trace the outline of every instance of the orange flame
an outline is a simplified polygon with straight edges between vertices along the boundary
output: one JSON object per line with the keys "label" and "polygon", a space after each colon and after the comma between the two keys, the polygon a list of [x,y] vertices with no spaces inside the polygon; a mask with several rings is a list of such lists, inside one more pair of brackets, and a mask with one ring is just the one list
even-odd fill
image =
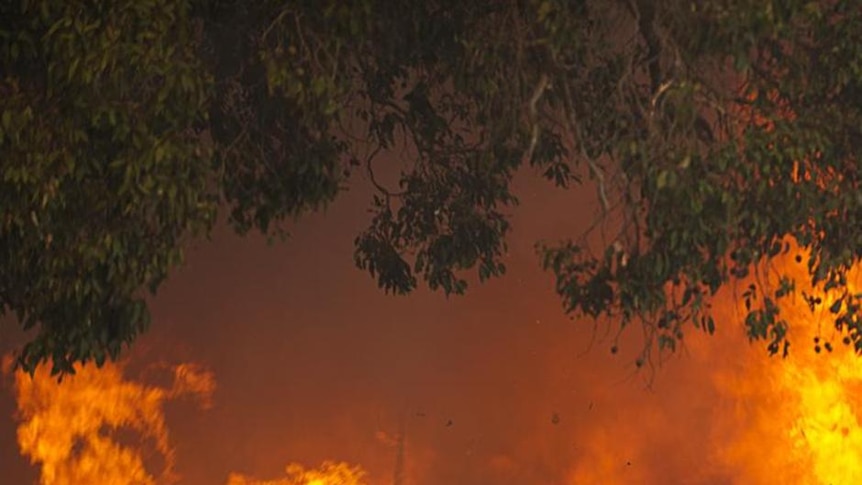
{"label": "orange flame", "polygon": [[365,474],[360,468],[351,466],[342,462],[327,462],[323,463],[319,469],[313,470],[305,469],[302,465],[296,464],[287,465],[285,478],[272,481],[259,481],[237,474],[231,474],[226,485],[365,485],[363,478]]}
{"label": "orange flame", "polygon": [[[837,295],[803,286],[804,293],[821,298],[823,303],[813,310],[800,298],[785,301],[783,309],[790,326],[790,333],[795,349],[787,358],[779,361],[751,356],[745,359],[746,367],[717,371],[714,375],[715,384],[722,394],[734,398],[735,407],[730,414],[737,422],[735,433],[721,433],[730,443],[717,453],[718,462],[738,470],[740,475],[756,482],[829,484],[862,483],[862,465],[855,450],[862,449],[862,429],[858,415],[862,399],[862,358],[840,344],[842,335],[833,329],[829,310]],[[798,284],[807,280],[801,264],[782,262],[777,269],[792,275]],[[850,294],[858,292],[852,282],[860,280],[858,266],[848,277]]]}
{"label": "orange flame", "polygon": [[[656,408],[640,402],[629,407],[636,412],[609,420],[600,417],[578,429],[577,451],[554,464],[554,481],[532,483],[607,484],[656,483],[744,483],[845,484],[862,483],[862,465],[856,450],[862,449],[862,392],[862,359],[840,344],[842,336],[832,329],[829,310],[835,295],[805,287],[806,264],[780,261],[764,274],[787,273],[797,281],[797,289],[823,300],[813,313],[803,298],[782,300],[782,316],[789,321],[793,350],[787,359],[769,358],[760,344],[748,345],[740,328],[741,305],[731,287],[715,300],[716,318],[723,323],[716,338],[685,337],[701,387],[664,395]],[[183,396],[197,397],[206,408],[215,390],[213,375],[190,363],[171,367],[172,383],[161,387],[142,384],[125,378],[122,366],[108,364],[100,370],[90,366],[76,367],[76,374],[58,384],[44,365],[31,378],[21,372],[14,374],[19,413],[18,441],[22,454],[41,466],[41,485],[152,485],[178,482],[173,466],[175,458],[162,408],[167,401]],[[226,485],[364,485],[370,482],[362,468],[341,462],[326,461],[316,468],[288,464],[285,475],[264,481],[234,472],[227,477]],[[701,435],[677,421],[678,401],[697,397],[707,403],[706,426],[699,423]],[[507,478],[519,472],[520,462],[505,452],[488,458],[494,475]],[[674,446],[698,447],[697,463],[674,462]],[[398,467],[403,466],[403,428],[397,438],[378,431],[377,440],[399,450]],[[849,277],[851,294],[859,292],[853,285],[862,275],[859,268]],[[411,476],[411,483],[427,483],[428,478]],[[812,349],[815,336],[822,347],[819,354]],[[130,432],[139,440],[130,442],[125,436]],[[680,465],[693,465],[680,472]]]}
{"label": "orange flame", "polygon": [[[784,273],[796,280],[797,289],[822,302],[813,309],[799,296],[781,299],[781,316],[788,321],[792,347],[788,358],[769,357],[762,342],[749,344],[740,323],[746,311],[732,287],[720,294],[713,305],[719,326],[717,336],[687,335],[683,361],[658,371],[667,384],[641,401],[618,405],[617,415],[585,428],[576,436],[580,455],[569,465],[564,484],[697,483],[742,483],[761,484],[782,483],[832,485],[862,483],[862,462],[859,457],[862,440],[862,358],[841,343],[844,335],[834,329],[834,315],[830,311],[837,290],[825,293],[804,284],[809,278],[805,263],[795,263],[792,251],[786,260],[774,261],[768,271],[760,271],[761,284],[768,274]],[[857,267],[848,277],[850,295],[860,292],[854,285],[862,279],[862,268]],[[615,391],[617,401],[623,401],[626,389]]]}
{"label": "orange flame", "polygon": [[[49,365],[40,366],[32,378],[23,372],[16,372],[15,379],[19,418],[18,441],[22,454],[30,457],[31,463],[41,463],[41,485],[70,485],[93,484],[116,485],[150,485],[178,482],[178,477],[173,473],[174,455],[164,417],[163,405],[168,400],[187,395],[197,397],[204,408],[212,406],[211,397],[215,389],[215,381],[212,374],[193,364],[180,364],[172,368],[173,382],[169,388],[150,386],[128,380],[123,375],[121,366],[108,363],[101,370],[91,365],[75,367],[75,374],[59,382],[50,376]],[[364,470],[344,463],[324,462],[319,469],[306,469],[298,464],[287,465],[285,478],[272,481],[258,481],[239,474],[230,474],[226,485],[363,485]],[[118,432],[129,429],[144,441],[149,441],[164,463],[162,473],[156,478],[146,466],[145,446],[122,445]],[[8,370],[10,364],[7,359],[3,367]]]}
{"label": "orange flame", "polygon": [[[163,405],[169,399],[189,394],[201,397],[206,406],[215,386],[212,375],[194,366],[179,366],[174,369],[174,382],[170,388],[143,385],[124,379],[120,365],[106,364],[101,370],[91,365],[76,366],[74,375],[68,376],[60,383],[50,375],[50,365],[41,365],[32,377],[20,371],[15,374],[15,385],[20,423],[17,433],[19,447],[23,455],[29,456],[31,463],[41,463],[41,485],[78,485],[88,483],[112,485],[171,483],[177,481],[173,473],[174,455],[164,418]],[[145,443],[149,442],[164,465],[157,479],[145,464],[153,460],[144,453],[145,446],[124,445],[121,439],[123,431],[130,431]]]}

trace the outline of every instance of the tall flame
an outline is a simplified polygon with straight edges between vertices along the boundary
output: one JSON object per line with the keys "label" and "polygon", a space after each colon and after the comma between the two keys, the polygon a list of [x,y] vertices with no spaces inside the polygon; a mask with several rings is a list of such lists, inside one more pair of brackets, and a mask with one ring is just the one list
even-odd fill
{"label": "tall flame", "polygon": [[[78,485],[88,483],[112,485],[171,483],[177,480],[173,473],[174,455],[164,418],[163,405],[167,400],[188,394],[202,398],[206,404],[215,387],[211,375],[195,366],[185,365],[174,368],[173,385],[168,388],[145,385],[125,380],[118,365],[106,364],[101,370],[91,365],[76,366],[74,375],[68,376],[60,383],[51,377],[48,364],[37,368],[32,378],[23,372],[16,372],[15,384],[20,422],[17,434],[20,450],[35,464],[41,464],[41,485]],[[123,431],[129,431],[151,446],[163,463],[157,478],[145,464],[153,459],[143,453],[146,446],[122,444]]]}
{"label": "tall flame", "polygon": [[[730,397],[734,407],[728,414],[738,421],[733,432],[721,431],[716,434],[728,444],[716,454],[719,462],[738,470],[738,474],[758,483],[770,482],[824,484],[843,484],[862,483],[862,465],[857,452],[862,448],[862,428],[858,414],[862,403],[862,358],[841,344],[842,335],[833,329],[829,309],[836,295],[803,286],[804,293],[820,298],[822,303],[812,310],[801,298],[786,301],[783,310],[790,325],[790,335],[796,347],[786,359],[778,360],[748,355],[743,366],[724,367],[714,373],[715,385],[722,395]],[[783,272],[791,274],[798,284],[807,280],[801,264],[785,261],[778,265]],[[860,277],[858,266],[848,277],[850,294],[857,293],[854,283]]]}
{"label": "tall flame", "polygon": [[[787,359],[769,358],[761,345],[748,345],[738,323],[744,310],[731,288],[717,298],[714,305],[720,325],[716,338],[685,338],[690,360],[681,374],[699,384],[697,388],[659,392],[659,401],[629,403],[624,412],[609,419],[595,410],[574,429],[576,451],[561,456],[548,476],[560,477],[535,483],[573,484],[692,483],[740,483],[849,484],[862,483],[862,464],[857,455],[862,446],[862,358],[840,344],[842,335],[832,329],[829,310],[834,296],[801,285],[806,280],[805,265],[788,260],[772,267],[795,278],[798,289],[823,300],[813,313],[803,298],[783,300],[782,315],[789,322],[793,349]],[[170,367],[170,383],[159,387],[125,378],[122,365],[107,364],[102,369],[82,365],[60,383],[50,376],[48,365],[38,368],[33,378],[20,372],[15,374],[19,424],[17,437],[21,452],[41,468],[40,485],[158,485],[181,481],[174,471],[175,457],[163,408],[165,403],[181,396],[195,396],[205,408],[210,405],[216,385],[212,374],[191,363]],[[237,473],[228,474],[225,485],[363,485],[374,483],[434,484],[429,460],[422,459],[421,472],[405,474],[405,422],[401,421],[397,437],[380,432],[377,438],[395,455],[395,473],[373,483],[361,467],[329,460],[314,469],[292,462],[281,477],[263,480]],[[532,464],[517,462],[514,453],[493,451],[488,474],[508,479]],[[706,404],[696,431],[679,424],[679,402],[695,398]],[[674,447],[699,447],[695,463],[683,463]],[[423,448],[423,433],[411,433],[411,450]],[[478,466],[467,450],[461,470]],[[549,426],[558,430],[565,425],[554,412]],[[538,447],[549,436],[539,429]],[[855,283],[860,276],[857,270],[848,280]],[[687,448],[683,458],[693,456]]]}
{"label": "tall flame", "polygon": [[[39,366],[32,377],[20,371],[14,375],[20,423],[17,434],[20,451],[35,464],[41,464],[41,485],[152,485],[177,482],[179,478],[173,471],[175,458],[164,416],[163,405],[168,400],[186,395],[197,397],[204,408],[211,406],[211,398],[215,388],[214,375],[193,364],[182,364],[172,367],[173,381],[170,387],[149,386],[124,378],[122,366],[108,363],[99,369],[91,365],[76,366],[74,375],[66,377],[61,383],[50,376],[50,365]],[[317,469],[306,469],[301,465],[293,463],[286,466],[286,478],[261,482],[239,474],[230,474],[226,485],[363,485],[364,470],[344,463],[326,461]],[[161,473],[156,476],[147,467],[148,458],[145,444],[123,445],[121,435],[123,430],[131,431],[139,437],[141,442],[149,442],[163,462]],[[7,359],[3,368],[10,367]]]}

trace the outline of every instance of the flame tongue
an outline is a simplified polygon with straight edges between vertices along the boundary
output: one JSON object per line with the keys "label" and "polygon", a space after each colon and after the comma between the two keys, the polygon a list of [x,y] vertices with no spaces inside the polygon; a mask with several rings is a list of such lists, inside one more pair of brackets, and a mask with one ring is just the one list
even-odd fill
{"label": "flame tongue", "polygon": [[298,464],[287,465],[286,472],[287,477],[273,481],[259,481],[236,474],[231,474],[226,485],[365,485],[363,479],[364,473],[360,468],[351,466],[342,462],[324,462],[319,469],[313,469],[309,470]]}
{"label": "flame tongue", "polygon": [[[22,454],[29,457],[31,462],[41,464],[41,485],[152,485],[177,482],[178,478],[173,472],[174,454],[164,416],[163,406],[166,401],[184,395],[199,397],[202,407],[210,407],[215,383],[212,375],[195,365],[182,364],[173,368],[173,385],[168,388],[146,385],[125,379],[120,366],[108,363],[101,370],[93,366],[75,366],[76,375],[68,376],[60,383],[50,376],[50,365],[39,366],[32,379],[23,372],[16,372],[15,379],[19,418],[18,443]],[[285,478],[272,481],[259,481],[237,474],[230,474],[227,485],[364,485],[362,469],[344,463],[324,462],[319,469],[307,469],[297,464],[288,464]],[[162,472],[156,476],[149,470],[145,459],[147,447],[162,459]],[[122,444],[121,431],[128,431],[139,437],[134,446]]]}
{"label": "flame tongue", "polygon": [[813,466],[812,473],[820,483],[862,483],[862,465],[857,454],[862,448],[862,435],[855,409],[858,409],[859,399],[852,400],[848,385],[862,376],[862,364],[857,356],[847,352],[841,363],[832,363],[833,377],[824,379],[814,371],[808,368],[793,368],[794,374],[789,381],[798,381],[800,415],[791,429],[791,434],[795,447],[810,450]]}
{"label": "flame tongue", "polygon": [[[606,419],[584,424],[577,432],[578,441],[586,444],[584,454],[561,462],[554,472],[570,478],[564,483],[665,483],[685,479],[689,483],[756,483],[845,484],[862,483],[862,461],[857,456],[862,447],[862,429],[857,411],[862,405],[862,358],[840,344],[842,335],[832,331],[829,311],[812,313],[806,302],[787,300],[782,314],[790,323],[794,348],[787,360],[769,359],[759,345],[749,346],[737,326],[713,338],[688,340],[701,389],[663,396],[662,404],[637,418],[626,418],[618,430]],[[22,453],[41,468],[41,485],[153,485],[178,482],[173,470],[174,456],[162,408],[167,401],[184,395],[197,397],[206,408],[215,388],[213,375],[189,363],[172,368],[173,384],[166,386],[151,386],[125,379],[120,366],[108,364],[101,369],[81,365],[59,385],[50,375],[48,366],[39,367],[32,379],[19,371],[15,376],[19,420],[18,441]],[[679,434],[685,438],[661,441],[662,452],[650,454],[652,443],[638,437],[666,435],[665,424],[674,422],[673,399],[690,399],[688,392],[703,392],[718,399],[709,402],[707,434],[696,469],[686,468],[687,475],[679,475],[680,465],[668,449],[691,436],[689,427]],[[235,473],[229,475],[226,485],[366,485],[366,474],[361,468],[341,462],[325,461],[319,468],[306,468],[298,464],[287,465],[285,476],[264,481]],[[404,483],[404,423],[396,440],[382,434],[380,439],[398,451],[393,482]],[[738,321],[737,302],[727,295],[715,302],[727,322]],[[676,474],[659,478],[655,456],[660,456]],[[806,294],[819,296],[828,310],[833,296],[805,287]],[[815,341],[822,351],[815,353],[807,344]],[[138,438],[132,442],[122,439],[125,432]],[[509,466],[507,461],[500,461],[497,468]],[[805,275],[796,275],[796,281],[805,281]],[[413,475],[410,483],[423,483]]]}
{"label": "flame tongue", "polygon": [[[15,380],[20,423],[17,434],[20,451],[34,463],[41,464],[41,485],[78,485],[88,483],[113,485],[170,483],[176,481],[173,475],[173,452],[164,418],[163,405],[168,399],[185,394],[195,394],[206,400],[214,388],[211,375],[192,366],[176,367],[174,385],[170,388],[149,386],[125,380],[119,366],[107,364],[101,370],[91,366],[77,366],[75,375],[68,376],[59,384],[51,376],[47,364],[39,367],[32,378],[21,372],[16,373]],[[156,477],[147,468],[144,458],[146,448],[156,452],[162,463],[162,472]],[[138,436],[145,445],[123,445],[121,437],[124,432]]]}
{"label": "flame tongue", "polygon": [[742,419],[719,455],[719,460],[739,470],[738,475],[762,483],[783,476],[785,483],[842,484],[862,483],[862,466],[857,453],[862,447],[862,431],[857,415],[862,396],[854,395],[862,377],[862,360],[850,350],[838,349],[830,355],[817,355],[803,344],[788,358],[780,362],[770,362],[746,376],[719,379],[720,385],[731,396],[735,396]]}
{"label": "flame tongue", "polygon": [[[862,448],[862,434],[858,414],[861,404],[862,358],[841,343],[843,335],[834,329],[834,315],[828,310],[838,295],[805,286],[799,290],[823,302],[812,310],[802,297],[782,301],[782,315],[790,324],[790,336],[795,346],[786,359],[767,358],[759,347],[746,348],[743,341],[734,341],[732,347],[722,343],[721,356],[713,352],[714,360],[735,360],[737,365],[721,365],[713,373],[714,385],[727,404],[717,411],[718,424],[715,434],[714,464],[719,468],[734,470],[739,482],[758,483],[849,484],[862,483],[862,463],[857,452]],[[774,270],[792,276],[798,284],[810,280],[802,265],[789,256],[784,260],[774,262]],[[857,282],[860,276],[857,268],[848,275],[848,281]],[[739,302],[722,302],[725,308],[734,308]],[[852,294],[858,291],[852,283],[847,288]]]}

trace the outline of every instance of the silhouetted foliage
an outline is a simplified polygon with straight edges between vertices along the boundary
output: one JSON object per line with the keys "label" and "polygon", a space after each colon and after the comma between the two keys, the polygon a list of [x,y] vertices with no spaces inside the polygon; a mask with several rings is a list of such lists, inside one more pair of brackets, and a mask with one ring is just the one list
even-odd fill
{"label": "silhouetted foliage", "polygon": [[[844,293],[830,309],[849,342],[862,349],[858,296],[847,292],[846,271],[862,257],[862,203],[858,149],[862,140],[862,9],[853,1],[670,0],[362,1],[118,0],[69,1],[25,0],[0,3],[0,307],[37,332],[18,357],[26,370],[50,357],[57,372],[70,372],[72,362],[113,358],[148,325],[144,290],[153,291],[181,259],[183,242],[209,232],[221,208],[236,230],[278,234],[285,220],[322,208],[343,190],[351,173],[363,170],[375,187],[371,226],[357,237],[355,259],[388,293],[405,294],[422,282],[451,294],[464,292],[468,270],[484,279],[502,274],[508,209],[518,201],[509,189],[513,173],[526,163],[556,186],[594,189],[601,211],[597,219],[613,235],[594,248],[583,233],[559,244],[539,246],[545,268],[553,270],[566,311],[644,323],[653,345],[674,349],[687,323],[714,332],[708,297],[730,282],[746,277],[751,268],[782,253],[791,238],[804,249],[813,284]],[[796,292],[794,280],[782,276],[773,295],[765,285],[749,289],[745,322],[752,338],[765,339],[774,354],[787,342],[778,300]],[[402,173],[397,187],[385,187],[374,174],[382,170]],[[397,168],[377,166],[392,158],[403,164]]]}

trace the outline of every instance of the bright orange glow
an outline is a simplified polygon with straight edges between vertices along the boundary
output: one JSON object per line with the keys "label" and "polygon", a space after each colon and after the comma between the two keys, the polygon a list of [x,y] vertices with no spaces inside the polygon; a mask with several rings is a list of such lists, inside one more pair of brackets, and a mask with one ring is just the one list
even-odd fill
{"label": "bright orange glow", "polygon": [[[33,462],[41,465],[41,485],[114,484],[118,485],[168,483],[176,481],[173,472],[174,455],[164,417],[163,406],[168,399],[189,394],[202,398],[206,404],[215,386],[210,374],[194,366],[179,366],[174,369],[174,383],[168,388],[145,385],[125,380],[120,366],[107,364],[101,369],[89,365],[75,367],[76,375],[65,377],[61,384],[50,376],[48,364],[39,367],[32,378],[21,371],[15,374],[15,384],[20,422],[17,434],[20,451]],[[157,454],[158,478],[147,466],[153,467],[152,458],[145,452],[148,447]],[[133,444],[123,444],[120,435],[129,431],[137,438]]]}
{"label": "bright orange glow", "polygon": [[[797,264],[794,250],[784,260],[773,262],[772,270],[759,272],[762,284],[769,274],[784,273],[796,279],[797,289],[823,301],[812,311],[800,295],[781,300],[782,316],[789,321],[792,347],[788,358],[768,357],[763,341],[749,344],[740,325],[746,309],[732,287],[719,294],[713,306],[719,327],[717,336],[687,335],[682,369],[672,377],[663,390],[657,390],[656,406],[635,401],[621,407],[621,414],[582,430],[574,438],[583,450],[566,475],[566,484],[697,483],[740,483],[761,484],[784,483],[819,485],[862,483],[862,465],[858,452],[862,447],[862,392],[862,359],[841,342],[844,335],[835,330],[829,309],[837,295],[814,291],[806,283],[806,253]],[[686,400],[698,403],[705,411],[686,418]],[[859,291],[852,283],[862,279],[859,269],[848,275],[850,294]],[[692,385],[692,370],[700,374],[698,386]],[[628,393],[622,389],[613,391],[621,397]],[[742,289],[750,282],[740,282]]]}
{"label": "bright orange glow", "polygon": [[324,462],[319,469],[306,469],[300,464],[289,464],[286,469],[286,477],[278,480],[259,481],[237,474],[231,474],[226,485],[365,485],[363,478],[365,474],[360,468],[351,466],[345,463]]}
{"label": "bright orange glow", "polygon": [[[782,309],[791,326],[790,335],[795,348],[785,360],[747,358],[745,366],[718,370],[714,375],[716,385],[722,394],[735,397],[736,407],[729,414],[730,419],[739,419],[736,432],[723,435],[729,442],[718,453],[719,462],[737,469],[753,482],[829,484],[862,483],[862,463],[858,458],[857,450],[862,449],[862,430],[858,415],[862,399],[858,392],[862,385],[862,359],[841,343],[842,335],[832,329],[832,315],[828,310],[837,295],[823,294],[803,285],[801,289],[810,295],[822,297],[822,303],[813,312],[801,298],[785,300]],[[792,274],[798,285],[805,282],[804,263],[786,262],[775,269]],[[858,282],[858,269],[847,279]],[[851,283],[848,289],[852,294],[857,291]],[[816,341],[819,351],[814,351]]]}
{"label": "bright orange glow", "polygon": [[739,420],[736,429],[720,434],[729,441],[717,453],[717,461],[754,483],[767,483],[773,478],[782,483],[836,484],[861,482],[862,469],[854,450],[858,450],[862,439],[857,413],[859,399],[851,393],[862,375],[858,358],[848,352],[840,356],[822,356],[811,358],[795,356],[777,365],[768,365],[756,370],[761,383],[720,373],[716,376],[719,386],[736,399],[736,408],[727,417]]}
{"label": "bright orange glow", "polygon": [[[364,485],[392,483],[390,470],[406,466],[408,479],[396,472],[395,484],[435,485],[471,472],[476,477],[498,476],[500,483],[552,484],[781,483],[821,485],[862,483],[862,466],[856,450],[862,449],[862,392],[862,360],[840,342],[843,336],[833,329],[830,307],[835,296],[806,287],[806,254],[796,263],[796,247],[786,258],[759,272],[759,286],[780,272],[795,278],[798,291],[823,299],[813,312],[801,297],[782,299],[782,314],[790,323],[791,352],[788,358],[768,357],[761,341],[749,346],[739,324],[745,309],[733,288],[728,288],[713,302],[719,327],[716,337],[686,335],[686,367],[670,379],[685,378],[657,392],[655,402],[634,391],[635,382],[607,388],[608,398],[597,392],[588,397],[598,405],[583,403],[581,421],[577,422],[577,410],[562,410],[563,420],[546,416],[523,428],[536,434],[523,448],[490,447],[455,473],[436,476],[434,455],[444,449],[428,447],[424,432],[455,433],[466,419],[452,426],[423,414],[412,419],[414,448],[406,455],[402,428],[397,437],[378,430],[374,438],[385,447],[385,461],[363,461],[363,468],[342,462],[325,461],[318,467],[290,463],[283,475],[261,480],[245,474],[223,472],[215,483],[230,485]],[[193,364],[159,368],[163,386],[146,384],[125,377],[123,366],[109,364],[100,369],[85,365],[59,383],[49,375],[49,367],[39,367],[33,379],[22,373],[14,374],[19,424],[18,441],[21,452],[41,468],[41,485],[151,485],[186,482],[174,472],[174,461],[191,459],[174,453],[163,408],[168,401],[185,396],[195,397],[203,407],[210,406],[216,385],[212,374]],[[573,450],[548,467],[546,476],[536,472],[523,481],[513,478],[532,471],[534,456],[557,454],[559,449]],[[685,411],[687,402],[702,402],[702,412]],[[626,400],[625,404],[609,412],[600,404]],[[852,294],[862,274],[848,274]],[[512,412],[511,423],[532,417]],[[475,449],[484,451],[470,443],[463,448],[465,457]],[[561,433],[571,437],[549,446]],[[484,466],[488,469],[483,476],[473,471]],[[814,351],[815,336],[820,344],[820,353]],[[495,483],[468,479],[463,483]],[[458,447],[457,434],[448,441]],[[604,372],[596,365],[589,372]],[[500,427],[510,425],[508,415]],[[684,387],[696,380],[698,387]]]}
{"label": "bright orange glow", "polygon": [[[21,452],[35,464],[41,464],[41,485],[153,485],[181,481],[173,472],[174,454],[164,416],[163,405],[168,400],[189,395],[199,398],[202,407],[209,407],[215,387],[214,375],[193,364],[182,364],[172,367],[173,381],[170,387],[150,386],[128,380],[123,375],[122,366],[108,363],[101,370],[91,365],[75,367],[76,373],[60,382],[50,376],[49,365],[39,367],[32,378],[20,371],[14,375],[19,414],[18,441]],[[285,478],[261,482],[235,473],[229,476],[227,485],[363,485],[364,470],[344,463],[324,462],[319,469],[306,469],[298,464],[287,465]],[[157,476],[150,469],[148,445],[159,455],[162,472]],[[125,445],[119,436],[124,431],[130,431],[140,439]],[[3,367],[10,368],[8,360]]]}

